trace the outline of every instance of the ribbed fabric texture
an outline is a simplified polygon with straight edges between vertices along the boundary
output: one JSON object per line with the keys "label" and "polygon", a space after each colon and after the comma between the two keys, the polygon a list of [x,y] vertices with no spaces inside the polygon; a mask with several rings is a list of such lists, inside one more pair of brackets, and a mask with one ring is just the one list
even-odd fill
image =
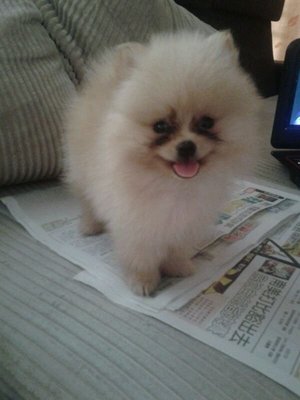
{"label": "ribbed fabric texture", "polygon": [[202,400],[296,400],[297,396],[262,375],[217,351],[156,320],[112,304],[99,293],[71,279],[80,270],[35,241],[17,224],[11,220],[1,205],[0,212],[0,400],[31,400]]}
{"label": "ribbed fabric texture", "polygon": [[129,40],[144,41],[154,32],[167,31],[185,28],[196,28],[206,31],[211,30],[171,0],[9,0],[0,0],[0,35],[1,39],[0,58],[0,185],[7,185],[13,183],[33,181],[57,176],[61,169],[61,151],[60,140],[62,133],[62,121],[64,109],[67,100],[83,77],[85,66],[95,55],[105,48]]}

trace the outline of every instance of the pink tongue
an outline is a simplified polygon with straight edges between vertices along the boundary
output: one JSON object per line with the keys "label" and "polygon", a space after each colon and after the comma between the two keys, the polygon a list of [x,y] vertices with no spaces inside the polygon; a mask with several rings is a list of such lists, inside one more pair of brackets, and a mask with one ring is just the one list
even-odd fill
{"label": "pink tongue", "polygon": [[200,167],[199,163],[196,161],[191,161],[193,162],[183,163],[174,163],[172,166],[172,167],[174,171],[179,177],[184,178],[191,178],[195,176],[198,172]]}

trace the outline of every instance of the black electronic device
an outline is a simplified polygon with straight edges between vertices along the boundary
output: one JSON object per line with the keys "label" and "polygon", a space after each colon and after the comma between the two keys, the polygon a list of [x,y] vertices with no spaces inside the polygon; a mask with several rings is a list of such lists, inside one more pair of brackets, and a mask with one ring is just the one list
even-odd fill
{"label": "black electronic device", "polygon": [[272,147],[281,150],[274,150],[271,154],[288,168],[292,181],[300,187],[300,39],[295,39],[288,47],[286,53],[283,67],[283,71],[280,88],[275,115],[271,140]]}

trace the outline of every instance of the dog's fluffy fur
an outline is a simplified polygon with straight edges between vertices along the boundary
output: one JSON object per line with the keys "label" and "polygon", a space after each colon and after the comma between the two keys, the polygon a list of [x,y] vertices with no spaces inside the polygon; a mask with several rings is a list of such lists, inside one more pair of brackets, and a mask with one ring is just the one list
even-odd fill
{"label": "dog's fluffy fur", "polygon": [[181,32],[176,34],[158,35],[147,44],[129,43],[121,45],[106,53],[91,69],[86,83],[73,101],[67,115],[65,152],[67,180],[81,199],[83,211],[82,222],[82,231],[89,234],[100,232],[104,224],[111,233],[117,255],[124,270],[128,283],[136,294],[149,295],[157,286],[162,274],[173,276],[186,276],[194,272],[190,257],[201,242],[206,241],[212,230],[218,212],[226,199],[233,177],[246,171],[253,163],[257,133],[257,116],[260,99],[253,84],[238,65],[238,53],[229,32],[221,32],[205,37],[198,33]]}

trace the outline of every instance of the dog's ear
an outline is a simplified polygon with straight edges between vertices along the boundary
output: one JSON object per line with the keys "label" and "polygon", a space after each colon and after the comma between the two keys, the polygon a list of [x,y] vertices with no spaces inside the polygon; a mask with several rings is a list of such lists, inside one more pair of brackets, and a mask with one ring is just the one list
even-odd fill
{"label": "dog's ear", "polygon": [[134,67],[136,64],[140,56],[144,53],[146,47],[142,44],[137,42],[127,42],[116,46],[114,49],[116,60],[120,67],[125,69]]}
{"label": "dog's ear", "polygon": [[93,86],[92,82],[94,82],[95,91],[97,92],[97,87],[107,87],[107,90],[114,90],[116,87],[129,78],[142,53],[144,53],[146,46],[139,43],[131,42],[127,42],[116,46],[112,48],[104,49],[94,61],[93,59],[87,67],[84,83],[79,89],[85,90],[85,82],[90,82],[90,86]]}
{"label": "dog's ear", "polygon": [[238,49],[235,44],[233,37],[230,31],[229,30],[225,30],[223,31],[217,32],[210,36],[211,40],[214,41],[215,46],[214,47],[214,48],[218,48],[221,53],[222,56],[228,56],[233,60],[238,63],[239,57],[239,53]]}
{"label": "dog's ear", "polygon": [[224,30],[226,31],[223,31],[219,34],[222,36],[224,43],[224,45],[229,51],[234,53],[235,54],[239,53],[238,52],[237,48],[234,41],[233,37],[230,31],[228,30]]}

